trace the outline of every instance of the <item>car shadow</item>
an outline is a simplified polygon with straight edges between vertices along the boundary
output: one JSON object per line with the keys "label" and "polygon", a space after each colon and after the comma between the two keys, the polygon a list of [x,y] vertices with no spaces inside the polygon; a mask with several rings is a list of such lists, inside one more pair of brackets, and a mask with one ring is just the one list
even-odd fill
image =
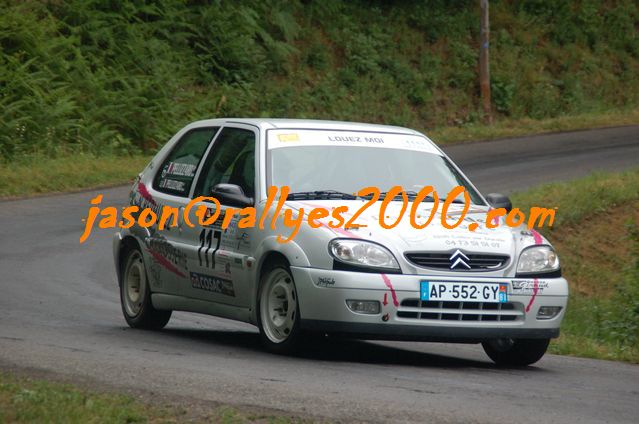
{"label": "car shadow", "polygon": [[[302,345],[298,352],[286,356],[294,359],[330,362],[347,362],[378,365],[400,365],[437,368],[461,368],[543,371],[543,369],[532,366],[526,367],[500,367],[491,362],[488,358],[484,361],[412,350],[408,347],[383,345],[371,341],[317,336],[319,337]],[[208,345],[215,345],[243,349],[265,355],[276,355],[266,351],[262,345],[258,333],[231,330],[227,331],[200,329],[167,328],[161,332],[168,336],[202,342]]]}

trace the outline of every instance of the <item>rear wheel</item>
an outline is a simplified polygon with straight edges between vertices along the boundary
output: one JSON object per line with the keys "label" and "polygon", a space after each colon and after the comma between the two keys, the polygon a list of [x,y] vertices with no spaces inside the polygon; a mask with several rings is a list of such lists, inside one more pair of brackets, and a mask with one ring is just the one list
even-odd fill
{"label": "rear wheel", "polygon": [[300,319],[299,309],[294,281],[287,264],[281,260],[267,267],[262,275],[258,297],[257,308],[258,325],[262,342],[267,349],[276,353],[291,353],[298,348],[301,336],[299,325]]}
{"label": "rear wheel", "polygon": [[151,295],[142,253],[137,247],[133,247],[124,253],[123,268],[121,273],[122,279],[120,286],[120,297],[123,314],[129,326],[134,328],[153,329],[161,329],[167,324],[171,316],[171,311],[161,311],[154,308],[151,302]]}
{"label": "rear wheel", "polygon": [[487,355],[498,365],[511,366],[525,366],[533,364],[542,358],[546,352],[551,339],[497,339],[483,342],[482,345]]}

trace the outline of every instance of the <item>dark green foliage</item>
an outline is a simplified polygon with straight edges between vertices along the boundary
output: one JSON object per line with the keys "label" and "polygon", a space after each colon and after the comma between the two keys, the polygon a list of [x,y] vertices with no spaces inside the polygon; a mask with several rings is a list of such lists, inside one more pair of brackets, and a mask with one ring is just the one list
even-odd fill
{"label": "dark green foliage", "polygon": [[[0,155],[5,159],[36,152],[54,156],[78,151],[114,154],[154,149],[190,120],[221,116],[258,116],[322,118],[391,123],[421,128],[471,122],[481,116],[477,77],[479,17],[477,0],[394,1],[294,0],[197,1],[21,0],[0,0]],[[543,118],[623,107],[636,107],[639,103],[639,9],[631,0],[581,1],[491,1],[491,67],[494,106],[498,116]]]}

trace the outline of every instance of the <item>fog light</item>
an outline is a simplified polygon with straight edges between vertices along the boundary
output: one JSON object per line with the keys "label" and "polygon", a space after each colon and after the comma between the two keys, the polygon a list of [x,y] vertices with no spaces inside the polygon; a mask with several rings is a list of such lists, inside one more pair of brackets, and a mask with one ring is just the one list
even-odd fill
{"label": "fog light", "polygon": [[555,306],[543,306],[539,308],[537,315],[537,319],[540,320],[544,320],[551,319],[557,316],[560,312],[562,308],[563,307]]}
{"label": "fog light", "polygon": [[356,313],[367,314],[379,314],[381,309],[379,301],[361,300],[346,300],[347,305],[351,311]]}

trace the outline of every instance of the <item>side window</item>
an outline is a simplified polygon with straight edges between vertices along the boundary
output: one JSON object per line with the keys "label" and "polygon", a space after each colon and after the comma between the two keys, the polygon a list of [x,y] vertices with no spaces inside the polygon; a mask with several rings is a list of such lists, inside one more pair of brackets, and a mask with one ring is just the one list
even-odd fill
{"label": "side window", "polygon": [[194,129],[184,134],[162,164],[158,172],[155,177],[153,186],[155,190],[169,194],[179,196],[188,196],[197,169],[200,161],[209,143],[219,129],[219,127],[211,127],[209,128],[200,128]]}
{"label": "side window", "polygon": [[236,184],[242,188],[246,196],[255,198],[255,133],[248,130],[227,127],[222,129],[206,159],[195,190],[195,196],[202,195],[206,196],[211,194],[211,190],[218,184],[223,183]]}

